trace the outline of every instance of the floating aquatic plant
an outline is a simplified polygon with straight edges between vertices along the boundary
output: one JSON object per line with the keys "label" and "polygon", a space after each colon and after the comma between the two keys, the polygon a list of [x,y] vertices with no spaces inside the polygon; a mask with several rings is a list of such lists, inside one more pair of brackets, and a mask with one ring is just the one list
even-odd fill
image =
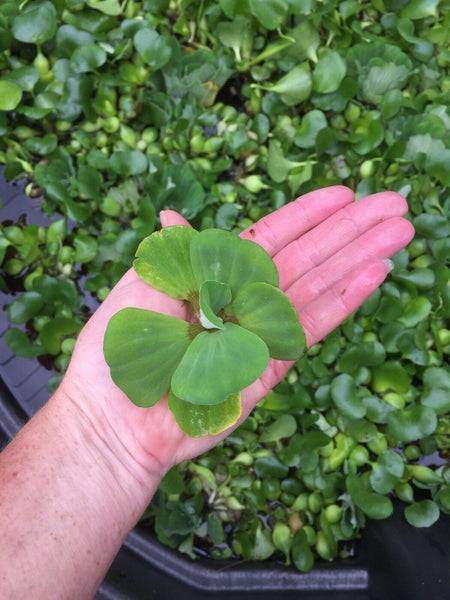
{"label": "floating aquatic plant", "polygon": [[295,310],[288,298],[278,287],[279,279],[276,266],[264,249],[256,243],[222,230],[210,229],[200,232],[186,226],[172,226],[155,233],[143,240],[137,251],[134,269],[143,280],[158,290],[190,304],[191,317],[188,321],[152,311],[136,308],[125,308],[114,315],[108,323],[104,341],[104,353],[114,382],[136,406],[151,407],[169,391],[169,407],[182,430],[193,436],[219,433],[237,421],[241,413],[241,391],[255,381],[266,369],[270,357],[283,360],[297,360],[306,348],[304,333]]}

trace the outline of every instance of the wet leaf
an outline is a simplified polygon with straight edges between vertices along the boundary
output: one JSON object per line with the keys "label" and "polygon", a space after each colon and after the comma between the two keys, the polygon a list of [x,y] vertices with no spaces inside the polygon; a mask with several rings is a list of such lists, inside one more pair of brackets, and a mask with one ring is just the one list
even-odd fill
{"label": "wet leaf", "polygon": [[433,409],[427,406],[416,405],[405,409],[392,412],[388,417],[388,431],[395,439],[404,442],[408,442],[423,438],[431,434],[436,430],[437,420],[436,414]]}
{"label": "wet leaf", "polygon": [[415,502],[405,507],[404,512],[405,517],[409,524],[415,527],[429,527],[435,523],[438,520],[440,512],[437,504],[431,500],[427,499],[417,502]]}

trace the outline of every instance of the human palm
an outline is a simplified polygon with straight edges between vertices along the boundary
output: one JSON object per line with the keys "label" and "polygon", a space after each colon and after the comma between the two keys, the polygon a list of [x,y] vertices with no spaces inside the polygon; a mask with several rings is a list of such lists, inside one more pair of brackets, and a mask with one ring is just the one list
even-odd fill
{"label": "human palm", "polygon": [[[412,239],[414,232],[411,224],[402,217],[408,210],[405,200],[394,192],[382,192],[353,203],[353,193],[345,187],[336,186],[309,193],[266,217],[242,233],[241,237],[258,242],[271,255],[279,271],[281,289],[288,295],[296,310],[305,331],[308,347],[319,341],[342,322],[381,284],[389,271],[389,265],[384,259],[396,253]],[[117,440],[122,451],[133,454],[140,463],[156,460],[162,474],[176,463],[204,452],[224,438],[230,430],[219,435],[191,438],[179,429],[164,397],[153,408],[136,407],[112,381],[103,354],[103,339],[107,324],[112,315],[126,307],[136,307],[163,313],[182,319],[189,319],[186,304],[154,289],[143,282],[131,268],[113,289],[82,331],[62,387],[99,431],[101,436]],[[242,421],[257,403],[282,378],[293,363],[271,359],[264,374],[242,393]],[[161,218],[163,226],[189,224],[174,211],[165,211]]]}

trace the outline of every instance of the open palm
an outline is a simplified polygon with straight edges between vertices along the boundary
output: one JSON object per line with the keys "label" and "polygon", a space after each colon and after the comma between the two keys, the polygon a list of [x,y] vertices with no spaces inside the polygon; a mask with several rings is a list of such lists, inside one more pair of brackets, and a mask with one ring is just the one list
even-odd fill
{"label": "open palm", "polygon": [[[412,239],[414,232],[411,224],[402,217],[408,210],[405,200],[394,192],[382,192],[354,202],[353,193],[345,187],[336,186],[309,193],[271,214],[243,232],[240,236],[258,242],[270,254],[278,268],[281,288],[289,297],[295,307],[306,334],[308,348],[319,341],[350,315],[382,282],[389,271],[389,264],[384,259],[398,252]],[[82,331],[62,387],[99,431],[102,437],[119,441],[118,447],[144,465],[146,461],[156,461],[163,473],[176,463],[204,452],[224,438],[230,430],[219,435],[193,439],[180,431],[167,405],[166,397],[150,408],[137,408],[112,381],[103,354],[103,339],[107,324],[112,315],[126,307],[143,308],[185,319],[188,315],[185,304],[157,291],[142,281],[131,268],[122,278]],[[272,359],[263,375],[242,393],[242,420],[268,391],[281,380],[292,363]],[[181,216],[172,211],[165,211],[162,217],[162,226],[188,224]]]}

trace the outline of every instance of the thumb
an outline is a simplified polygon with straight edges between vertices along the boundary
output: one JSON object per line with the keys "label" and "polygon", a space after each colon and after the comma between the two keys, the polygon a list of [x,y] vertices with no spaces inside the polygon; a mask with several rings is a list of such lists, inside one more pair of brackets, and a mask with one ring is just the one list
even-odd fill
{"label": "thumb", "polygon": [[185,219],[178,213],[172,210],[162,210],[159,215],[162,228],[175,225],[181,225],[190,226],[189,222]]}

